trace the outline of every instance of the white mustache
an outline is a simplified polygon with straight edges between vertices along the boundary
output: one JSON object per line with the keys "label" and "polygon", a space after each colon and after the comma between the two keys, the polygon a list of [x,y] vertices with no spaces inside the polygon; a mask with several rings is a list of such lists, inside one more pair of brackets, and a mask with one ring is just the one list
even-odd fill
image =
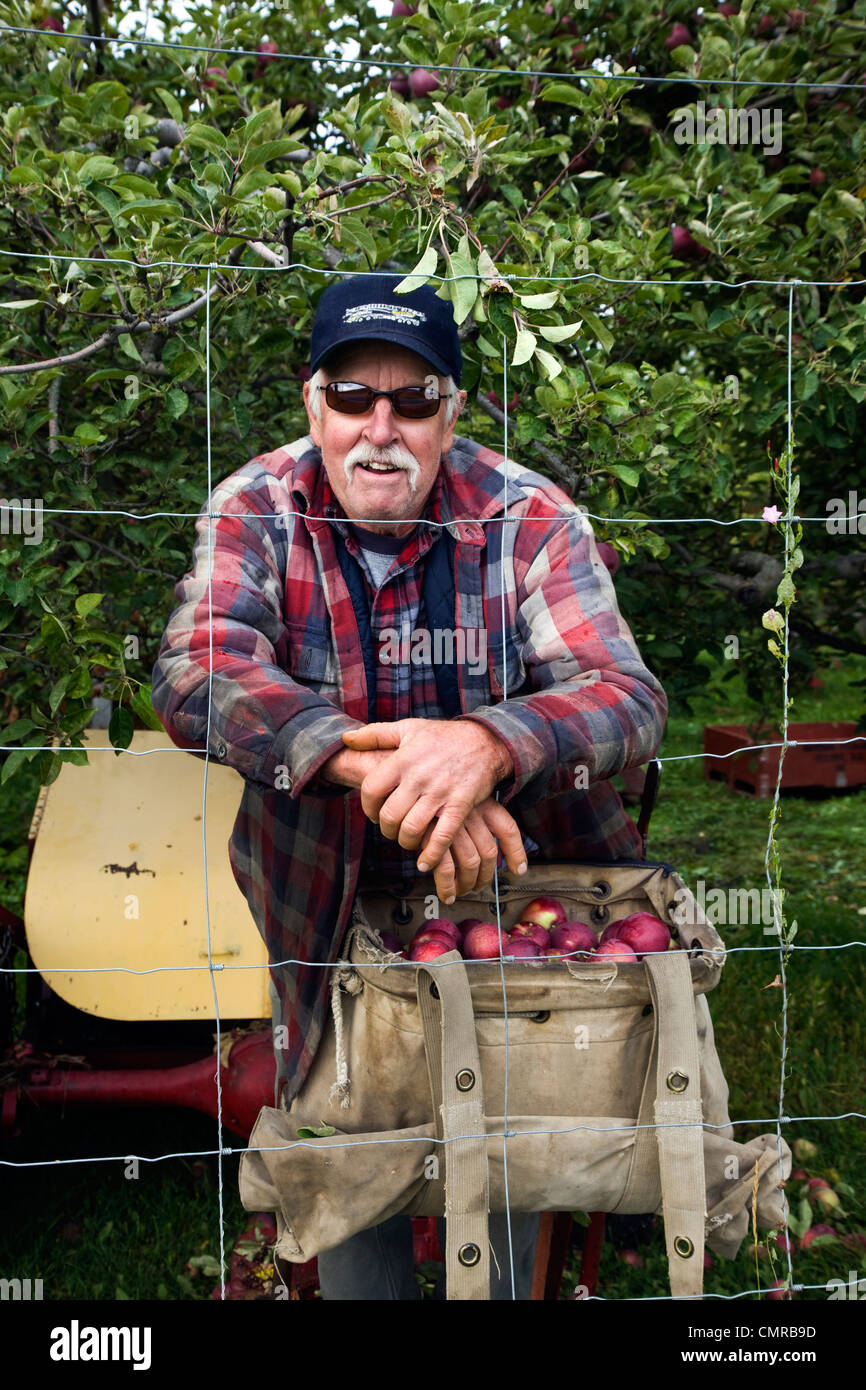
{"label": "white mustache", "polygon": [[368,442],[362,442],[349,451],[344,461],[344,469],[347,485],[351,484],[356,465],[371,462],[385,464],[402,469],[407,472],[410,494],[415,493],[420,472],[420,466],[414,456],[399,444],[393,444],[381,447],[374,446]]}

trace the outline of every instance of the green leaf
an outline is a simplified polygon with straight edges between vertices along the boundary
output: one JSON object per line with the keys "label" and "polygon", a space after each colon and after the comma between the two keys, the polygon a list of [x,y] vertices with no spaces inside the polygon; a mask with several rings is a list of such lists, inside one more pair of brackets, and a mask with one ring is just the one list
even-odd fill
{"label": "green leaf", "polygon": [[472,277],[470,278],[454,278],[448,287],[454,308],[454,317],[458,326],[463,323],[473,308],[478,292],[475,264],[468,249],[468,237],[463,236],[456,250],[448,255],[449,270],[452,277]]}
{"label": "green leaf", "polygon": [[236,400],[233,403],[233,411],[238,430],[242,439],[246,438],[251,425],[251,413],[248,407]]}
{"label": "green leaf", "polygon": [[54,716],[65,695],[72,673],[67,671],[51,688],[48,701],[50,713]]}
{"label": "green leaf", "polygon": [[84,163],[78,171],[78,180],[83,183],[98,180],[110,179],[118,175],[120,171],[114,161],[103,155],[93,153]]}
{"label": "green leaf", "polygon": [[143,359],[132,337],[129,333],[125,333],[118,336],[118,344],[124,353],[132,359],[143,363]]}
{"label": "green leaf", "polygon": [[685,386],[685,379],[676,372],[669,372],[661,375],[652,383],[650,390],[651,399],[656,403],[671,395]]}
{"label": "green leaf", "polygon": [[152,705],[151,690],[150,685],[142,685],[135,690],[130,700],[130,705],[134,713],[147,728],[157,731],[162,732],[163,727]]}
{"label": "green leaf", "polygon": [[[547,379],[551,381],[560,375],[563,370],[563,366],[559,359],[545,350],[540,348],[535,348],[535,357]],[[540,437],[544,438],[544,434]]]}
{"label": "green leaf", "polygon": [[545,86],[539,94],[538,100],[554,103],[570,105],[576,107],[584,107],[587,103],[587,96],[574,84],[553,82]]}
{"label": "green leaf", "polygon": [[164,407],[166,415],[172,420],[180,418],[186,411],[189,405],[189,398],[185,391],[178,388],[171,388],[164,394]]}
{"label": "green leaf", "polygon": [[32,307],[48,301],[38,299],[25,299],[27,300],[7,301],[0,302],[0,309],[15,310]]}
{"label": "green leaf", "polygon": [[545,340],[555,343],[565,341],[579,331],[581,325],[579,321],[564,325],[541,326],[538,331]]}
{"label": "green leaf", "polygon": [[30,718],[18,718],[0,731],[0,748],[13,741],[24,738],[38,727]]}
{"label": "green leaf", "polygon": [[607,464],[606,471],[617,478],[622,482],[631,487],[637,487],[640,482],[640,473],[636,469],[625,465]]}
{"label": "green leaf", "polygon": [[326,1124],[322,1124],[318,1126],[302,1126],[297,1129],[297,1134],[298,1138],[305,1139],[320,1137],[331,1137],[337,1133],[336,1129],[332,1126]]}
{"label": "green leaf", "polygon": [[411,293],[418,289],[425,284],[431,275],[435,274],[438,262],[438,253],[431,243],[426,249],[411,273],[396,285],[394,292],[401,295]]}
{"label": "green leaf", "polygon": [[534,333],[525,328],[521,328],[518,333],[514,351],[511,362],[511,366],[518,366],[528,361],[536,350],[537,340]]}
{"label": "green leaf", "polygon": [[192,123],[186,131],[183,143],[206,149],[217,154],[225,152],[228,147],[226,138],[221,131],[214,127],[203,123]]}
{"label": "green leaf", "polygon": [[32,755],[22,750],[15,749],[3,758],[3,762],[2,773],[0,773],[0,783],[5,784],[17,770],[20,766],[29,761]]}
{"label": "green leaf", "polygon": [[613,335],[598,316],[587,310],[582,309],[581,314],[583,321],[599,341],[606,352],[610,352],[614,342]]}
{"label": "green leaf", "polygon": [[121,750],[127,748],[131,742],[134,731],[134,723],[128,708],[124,706],[115,706],[109,721],[109,739],[115,750]]}
{"label": "green leaf", "polygon": [[75,601],[75,607],[78,617],[84,619],[101,604],[104,595],[101,593],[89,592],[78,596]]}
{"label": "green leaf", "polygon": [[249,149],[244,159],[244,171],[256,169],[271,160],[293,152],[301,148],[300,144],[297,140],[289,138],[266,141]]}
{"label": "green leaf", "polygon": [[182,108],[172,93],[166,89],[158,86],[155,91],[162,101],[169,114],[179,125],[183,124],[184,118]]}
{"label": "green leaf", "polygon": [[523,306],[529,309],[535,309],[544,310],[552,308],[556,302],[559,296],[559,290],[525,295],[518,295],[519,300]]}

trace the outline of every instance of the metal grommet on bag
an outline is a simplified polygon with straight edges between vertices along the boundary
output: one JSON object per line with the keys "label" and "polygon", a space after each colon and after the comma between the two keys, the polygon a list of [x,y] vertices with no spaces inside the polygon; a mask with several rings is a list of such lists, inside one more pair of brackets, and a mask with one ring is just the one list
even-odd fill
{"label": "metal grommet on bag", "polygon": [[479,1245],[469,1242],[460,1247],[457,1253],[458,1260],[464,1267],[471,1268],[478,1264],[481,1258],[481,1253]]}
{"label": "metal grommet on bag", "polygon": [[414,914],[412,909],[408,906],[406,899],[401,899],[399,906],[392,909],[392,919],[395,925],[400,926],[406,926],[412,922]]}
{"label": "metal grommet on bag", "polygon": [[431,982],[429,987],[431,996],[436,999],[440,998],[439,992],[435,982]]}
{"label": "metal grommet on bag", "polygon": [[612,891],[611,886],[606,880],[600,880],[593,884],[591,890],[599,901],[604,901],[611,896]]}
{"label": "metal grommet on bag", "polygon": [[597,905],[592,908],[590,915],[592,922],[598,925],[604,925],[608,922],[610,915],[609,909],[605,906]]}
{"label": "metal grommet on bag", "polygon": [[536,1012],[529,1014],[530,1021],[539,1024],[547,1022],[550,1017],[550,1010],[541,1010]]}
{"label": "metal grommet on bag", "polygon": [[469,1067],[461,1070],[456,1074],[455,1081],[458,1090],[462,1092],[469,1092],[475,1085],[475,1074]]}
{"label": "metal grommet on bag", "polygon": [[669,1073],[666,1079],[666,1083],[669,1090],[676,1093],[684,1092],[688,1086],[689,1082],[689,1077],[679,1070]]}
{"label": "metal grommet on bag", "polygon": [[674,1240],[673,1244],[675,1252],[683,1258],[688,1258],[692,1256],[695,1248],[693,1243],[688,1237],[682,1236],[677,1236]]}

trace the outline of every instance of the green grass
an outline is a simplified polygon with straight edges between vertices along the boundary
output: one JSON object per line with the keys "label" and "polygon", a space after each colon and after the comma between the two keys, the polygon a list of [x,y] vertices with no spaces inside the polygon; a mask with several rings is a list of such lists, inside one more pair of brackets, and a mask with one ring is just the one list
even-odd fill
{"label": "green grass", "polygon": [[[138,1180],[125,1180],[122,1161],[4,1170],[0,1190],[0,1276],[43,1278],[46,1299],[209,1298],[215,1278],[190,1275],[187,1261],[219,1250],[216,1158],[142,1163]],[[865,1109],[863,1057],[866,1053],[866,953],[856,946],[844,951],[795,951],[788,963],[788,1047],[785,1110],[788,1115],[833,1115]],[[854,795],[784,797],[778,834],[787,891],[786,912],[799,923],[796,947],[828,947],[866,936],[866,794],[866,788]],[[674,864],[692,886],[762,888],[770,803],[740,796],[704,779],[701,760],[665,764],[660,799],[652,817],[648,855]],[[730,954],[719,986],[709,997],[722,1064],[731,1087],[731,1118],[761,1118],[763,1123],[735,1130],[740,1142],[774,1128],[780,1078],[782,995],[772,984],[779,969],[778,949],[759,925],[719,928],[727,946],[768,946],[767,951]],[[214,1123],[190,1112],[72,1109],[24,1113],[21,1139],[3,1145],[2,1158],[17,1160],[212,1150],[217,1146]],[[785,1126],[784,1138],[806,1137],[818,1146],[818,1155],[803,1168],[840,1186],[846,1216],[812,1216],[850,1234],[866,1229],[861,1171],[863,1121],[849,1119]],[[26,861],[21,848],[29,818],[25,783],[14,779],[0,790],[0,902],[20,913]],[[660,1230],[638,1250],[644,1263],[637,1271],[622,1262],[611,1242],[605,1244],[598,1292],[610,1300],[664,1294],[669,1290]],[[743,718],[747,712],[734,683],[715,688],[692,717],[672,717],[662,752],[666,756],[700,750],[704,723]],[[853,662],[846,671],[831,669],[793,712],[794,719],[855,717],[860,696],[849,685],[861,672]],[[811,1285],[866,1272],[866,1250],[855,1255],[833,1240],[795,1255],[796,1281]],[[729,1293],[756,1286],[756,1265],[744,1247],[734,1263],[715,1258],[705,1280],[707,1292]],[[237,1196],[237,1157],[224,1159],[226,1252],[249,1221]],[[563,1297],[577,1283],[577,1260],[570,1260]],[[759,1258],[761,1286],[773,1279],[768,1258]],[[788,1188],[796,1211],[804,1196],[801,1184]],[[787,1272],[779,1253],[776,1272]]]}

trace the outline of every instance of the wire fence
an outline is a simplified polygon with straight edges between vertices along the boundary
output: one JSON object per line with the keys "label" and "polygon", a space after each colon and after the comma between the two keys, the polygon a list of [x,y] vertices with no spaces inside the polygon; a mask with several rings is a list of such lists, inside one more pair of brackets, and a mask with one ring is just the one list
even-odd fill
{"label": "wire fence", "polygon": [[[216,1030],[215,1071],[218,1144],[212,1149],[183,1151],[136,1157],[140,1163],[159,1163],[177,1159],[216,1156],[218,1164],[219,1242],[222,1299],[227,1298],[223,1158],[248,1151],[248,1147],[222,1144],[224,1108],[220,1060],[223,1030],[216,976],[219,972],[259,970],[302,964],[330,971],[336,967],[329,961],[301,961],[292,957],[262,965],[224,963],[213,959],[207,840],[208,810],[208,778],[211,759],[214,648],[213,591],[214,522],[224,514],[208,505],[214,493],[211,385],[212,377],[211,345],[212,341],[211,306],[214,273],[224,270],[238,276],[269,274],[304,277],[307,273],[328,278],[385,273],[338,269],[297,262],[279,266],[171,260],[148,263],[146,268],[205,273],[203,301],[205,323],[206,477],[208,504],[198,513],[179,511],[133,512],[121,509],[43,508],[46,515],[126,517],[140,521],[164,519],[189,520],[206,515],[208,536],[208,697],[201,804],[201,825],[204,913],[207,938],[207,964],[178,966],[157,965],[142,971],[124,965],[4,967],[4,974],[96,973],[155,974],[166,972],[207,971],[210,977]],[[866,280],[832,281],[747,279],[733,282],[704,277],[695,280],[621,279],[591,271],[575,276],[539,274],[503,277],[508,280],[568,284],[591,280],[610,285],[637,285],[701,289],[722,288],[736,291],[755,285],[787,289],[787,444],[784,455],[787,510],[775,517],[745,515],[726,518],[703,516],[633,518],[600,514],[577,508],[590,520],[621,526],[690,524],[726,527],[775,524],[781,531],[786,566],[791,558],[794,524],[827,524],[826,516],[800,516],[794,511],[793,362],[792,340],[794,288],[800,286],[830,287],[851,292],[866,284]],[[858,940],[815,946],[796,945],[788,929],[778,892],[773,895],[775,944],[725,948],[724,955],[758,952],[778,954],[780,985],[780,1034],[778,1108],[774,1115],[731,1119],[732,1128],[769,1124],[776,1129],[780,1181],[783,1177],[783,1127],[802,1122],[836,1122],[866,1119],[865,1114],[853,1110],[835,1114],[785,1115],[785,1086],[789,1031],[789,996],[787,968],[792,953],[862,948],[866,942]],[[786,754],[791,748],[833,746],[866,742],[866,736],[827,740],[789,738],[790,635],[786,605],[781,640],[780,741],[744,744],[724,753],[707,751],[663,755],[658,761],[666,764],[708,757],[723,760],[764,750],[780,751],[770,811],[764,864],[769,890],[780,888],[780,852],[775,839]],[[257,56],[253,50],[210,47],[134,37],[114,38],[86,34],[46,35],[44,30],[5,25],[0,34],[34,35],[54,46],[83,41],[194,52],[218,52],[223,56]],[[499,961],[503,1008],[505,1057],[503,1125],[501,1131],[486,1132],[489,1139],[501,1138],[509,1241],[508,1263],[513,1298],[516,1294],[508,1168],[508,1142],[517,1132],[509,1128],[508,1028],[510,1011],[504,961]],[[670,82],[670,77],[653,77],[642,74],[482,68],[438,66],[443,71],[494,76],[555,78],[559,80],[657,83]],[[707,78],[678,74],[678,80],[697,86],[759,87],[860,90],[857,83],[784,82]],[[509,415],[505,410],[502,449],[505,465],[504,521],[511,526],[554,521],[560,517],[566,525],[574,512],[563,509],[530,518],[513,518],[508,515],[508,487],[512,462],[509,456]],[[383,63],[354,56],[278,53],[274,57],[298,63],[326,62],[382,70]],[[60,253],[25,252],[0,248],[0,256],[7,259],[106,265],[104,259]],[[8,1168],[128,1162],[130,1154],[30,1161],[0,1160]],[[182,748],[131,749],[88,747],[88,754],[119,751],[122,756],[137,757],[187,752]],[[784,1248],[790,1290],[806,1292],[826,1286],[796,1283],[790,1240]],[[527,1132],[541,1134],[615,1131],[623,1126],[576,1125],[561,1131],[542,1129]],[[706,1293],[704,1297],[729,1301],[766,1293],[764,1288],[745,1288],[733,1294]],[[497,867],[492,888],[500,940],[503,929],[499,871]],[[328,521],[332,518],[289,511],[260,516],[261,521],[288,516]],[[416,1142],[442,1146],[479,1135],[462,1135],[445,1139],[426,1136]],[[503,334],[504,400],[508,400],[508,351]],[[139,267],[139,261],[111,256],[109,265]],[[0,748],[0,752],[45,751],[42,745],[20,745],[16,749]],[[500,589],[503,634],[507,632],[505,588]],[[629,1126],[628,1130],[675,1128],[680,1126],[658,1124]],[[480,276],[433,276],[429,278],[444,283],[451,279],[484,279]],[[331,1143],[316,1140],[316,1149],[342,1148],[339,1138]],[[406,520],[435,527],[445,525],[420,516]],[[3,363],[0,374],[33,369]],[[504,571],[506,527],[502,525],[500,563]],[[414,963],[395,961],[392,968],[415,971]],[[503,661],[503,701],[509,698],[506,669]],[[671,1294],[638,1299],[647,1302],[669,1301]],[[412,63],[388,60],[390,68],[413,67]],[[358,963],[352,968],[378,970],[381,965]],[[407,1141],[380,1139],[363,1142],[379,1145]],[[848,521],[861,519],[866,513],[847,512]],[[485,524],[485,518],[468,517],[455,519]],[[489,962],[465,961],[467,970]],[[286,1147],[312,1147],[301,1139]],[[434,961],[427,964],[429,969],[445,969]],[[380,518],[354,518],[362,524]],[[151,329],[152,325],[144,321],[137,327]],[[398,282],[406,272],[392,276]],[[702,1125],[709,1130],[720,1126]]]}

